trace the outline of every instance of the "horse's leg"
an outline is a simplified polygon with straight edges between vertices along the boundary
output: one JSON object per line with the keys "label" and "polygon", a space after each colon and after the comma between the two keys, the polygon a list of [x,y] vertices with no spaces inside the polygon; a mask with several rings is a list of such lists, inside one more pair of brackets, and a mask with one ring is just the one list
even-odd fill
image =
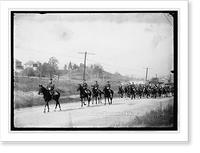
{"label": "horse's leg", "polygon": [[83,98],[83,102],[85,106],[86,105],[85,100],[85,98]]}
{"label": "horse's leg", "polygon": [[47,103],[48,113],[50,110],[48,101]]}
{"label": "horse's leg", "polygon": [[99,98],[99,103],[102,103],[101,98],[101,94]]}
{"label": "horse's leg", "polygon": [[58,98],[55,100],[56,102],[55,110],[53,111],[56,111],[58,105],[60,110],[61,110],[61,108]]}
{"label": "horse's leg", "polygon": [[106,105],[106,96],[105,99],[105,104],[103,105]]}
{"label": "horse's leg", "polygon": [[88,101],[88,108],[90,104],[90,97],[87,97]]}
{"label": "horse's leg", "polygon": [[59,100],[58,103],[60,111],[61,111],[61,106]]}
{"label": "horse's leg", "polygon": [[92,105],[94,102],[94,94],[92,97]]}
{"label": "horse's leg", "polygon": [[46,103],[45,101],[44,112],[45,114],[46,112]]}
{"label": "horse's leg", "polygon": [[55,111],[54,109],[55,112],[57,107],[58,102],[56,101]]}
{"label": "horse's leg", "polygon": [[83,98],[81,98],[81,107],[83,107]]}
{"label": "horse's leg", "polygon": [[49,102],[50,101],[46,102],[46,104],[44,108],[44,114],[46,110],[46,105],[49,113]]}

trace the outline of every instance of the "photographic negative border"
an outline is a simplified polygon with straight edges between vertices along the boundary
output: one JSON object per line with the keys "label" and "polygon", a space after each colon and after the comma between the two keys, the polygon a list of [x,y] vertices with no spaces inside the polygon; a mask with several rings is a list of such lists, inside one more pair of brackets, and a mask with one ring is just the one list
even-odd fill
{"label": "photographic negative border", "polygon": [[[177,120],[178,114],[178,94],[177,96],[178,90],[177,86],[178,82],[178,31],[178,11],[166,11],[161,10],[153,11],[112,11],[114,10],[106,11],[100,11],[96,10],[98,11],[11,11],[11,41],[11,101],[11,131],[125,131],[170,131],[174,131],[178,130],[178,123],[177,125],[178,118]],[[173,42],[174,46],[172,46],[173,48],[174,62],[173,60],[174,68],[174,99],[173,126],[171,127],[118,127],[120,128],[112,127],[63,127],[59,128],[37,127],[28,127],[18,128],[14,126],[14,69],[13,67],[14,63],[14,59],[13,55],[14,51],[14,30],[13,32],[14,26],[14,18],[15,14],[21,14],[19,13],[28,14],[55,14],[59,13],[66,14],[71,13],[75,14],[86,13],[120,13],[151,13],[168,13],[172,15],[174,19],[173,20]]]}

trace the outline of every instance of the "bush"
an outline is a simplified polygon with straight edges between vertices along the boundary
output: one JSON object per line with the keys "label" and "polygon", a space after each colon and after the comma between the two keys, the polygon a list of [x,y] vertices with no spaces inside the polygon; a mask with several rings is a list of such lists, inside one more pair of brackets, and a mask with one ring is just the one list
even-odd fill
{"label": "bush", "polygon": [[14,94],[14,107],[17,108],[22,108],[35,106],[39,104],[42,104],[42,100],[41,97],[37,96],[36,93],[32,92],[25,92],[19,91],[15,91]]}

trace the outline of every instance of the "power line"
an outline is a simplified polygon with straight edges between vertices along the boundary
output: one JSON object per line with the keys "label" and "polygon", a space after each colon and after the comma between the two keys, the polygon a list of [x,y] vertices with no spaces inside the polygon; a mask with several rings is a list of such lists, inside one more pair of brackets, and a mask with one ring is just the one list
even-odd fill
{"label": "power line", "polygon": [[[17,48],[27,50],[34,52],[48,54],[52,55],[56,55],[64,57],[72,58],[77,59],[82,59],[80,60],[84,59],[79,57],[70,56],[63,54],[59,54],[48,52],[41,51],[32,49],[25,48],[19,47],[15,47]],[[116,66],[109,64],[93,60],[89,59],[88,60],[85,56],[84,60],[84,65],[86,65],[86,61],[85,60],[86,60],[102,64],[103,65],[107,65],[107,66],[121,69],[125,70],[136,71],[142,72],[142,70],[139,70],[127,68]],[[85,52],[80,52],[78,53],[81,54],[85,54]],[[93,53],[88,53],[86,52],[87,54],[96,55]],[[85,79],[85,77],[82,78]],[[153,72],[148,72],[151,73]],[[154,72],[153,74],[155,74]],[[84,74],[83,75],[84,77]]]}
{"label": "power line", "polygon": [[63,54],[59,54],[48,52],[47,52],[36,50],[25,48],[19,47],[15,47],[17,48],[25,50],[28,50],[34,52],[43,53],[47,54],[54,55],[62,56],[71,58],[80,59],[82,60],[83,58],[78,57],[68,56]]}
{"label": "power line", "polygon": [[141,70],[130,69],[128,68],[120,67],[109,64],[103,63],[98,61],[87,59],[89,61],[100,63],[100,64],[105,65],[112,67],[123,69],[126,70],[124,69],[128,70],[135,71],[140,71],[141,73]]}

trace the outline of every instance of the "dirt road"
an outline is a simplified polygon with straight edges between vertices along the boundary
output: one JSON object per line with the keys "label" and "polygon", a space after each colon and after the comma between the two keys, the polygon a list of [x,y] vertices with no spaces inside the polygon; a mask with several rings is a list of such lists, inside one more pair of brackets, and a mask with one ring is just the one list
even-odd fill
{"label": "dirt road", "polygon": [[58,110],[54,112],[55,102],[50,102],[50,113],[43,113],[44,106],[20,109],[16,109],[14,112],[14,121],[15,127],[57,127],[55,128],[64,127],[113,127],[118,126],[131,120],[135,118],[136,115],[139,116],[150,110],[161,106],[165,107],[168,103],[173,101],[173,98],[151,99],[138,99],[132,100],[129,98],[123,98],[121,99],[117,98],[113,100],[113,104],[111,105],[98,104],[94,104],[89,107],[85,106],[82,109],[80,106],[80,102],[74,103],[65,104],[61,104],[62,110],[60,111]]}

